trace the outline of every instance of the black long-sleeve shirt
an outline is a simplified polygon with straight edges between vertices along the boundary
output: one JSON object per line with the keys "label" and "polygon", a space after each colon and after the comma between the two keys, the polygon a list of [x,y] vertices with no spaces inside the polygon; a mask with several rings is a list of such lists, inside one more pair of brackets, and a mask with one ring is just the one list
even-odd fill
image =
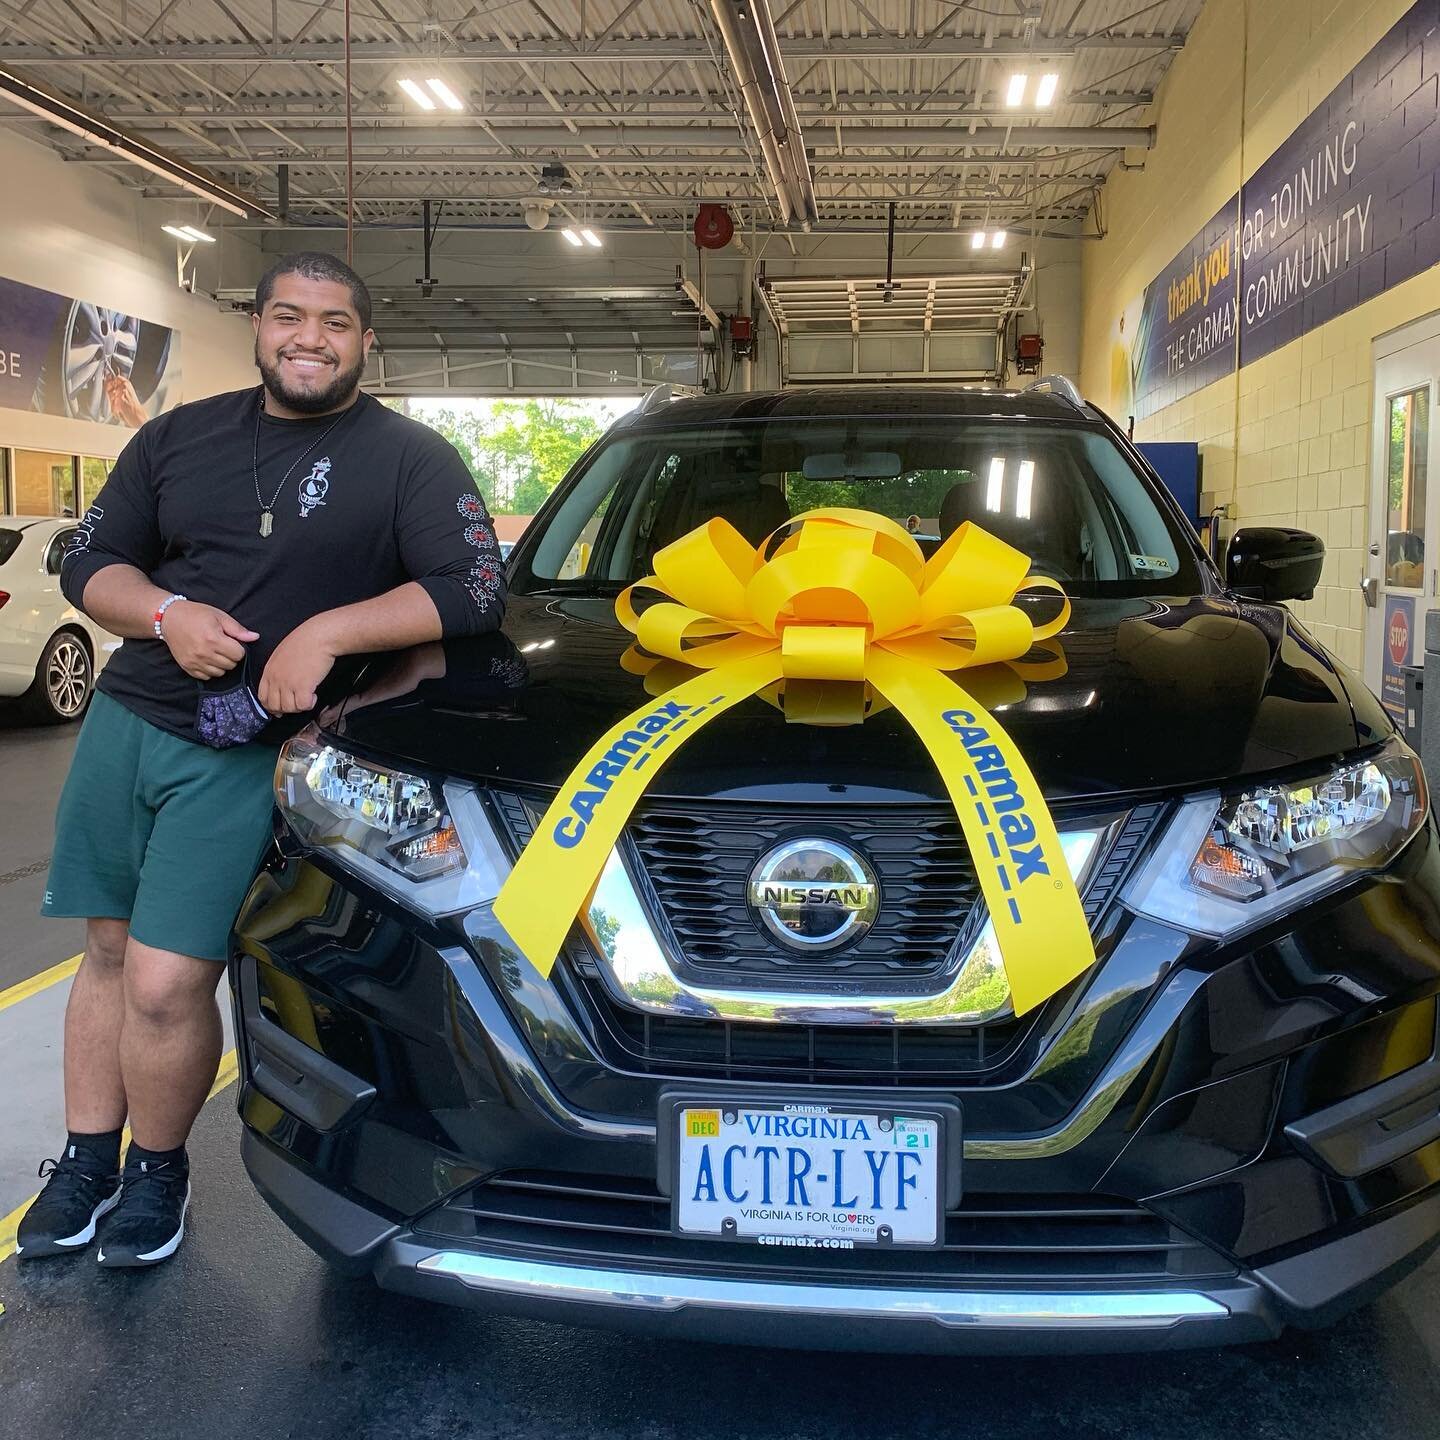
{"label": "black long-sleeve shirt", "polygon": [[[381,595],[410,579],[420,584],[434,602],[447,638],[497,629],[505,606],[503,567],[490,516],[455,447],[437,433],[363,395],[345,415],[286,421],[263,414],[259,387],[186,404],[145,424],[125,448],[62,561],[61,590],[79,607],[88,581],[105,566],[122,562],[143,571],[158,587],[225,611],[261,637],[249,646],[245,673],[255,689],[270,655],[288,634],[316,614]],[[99,677],[98,688],[143,718],[168,732],[193,740],[198,688],[159,639],[127,639]],[[288,716],[269,727],[261,739],[282,739],[302,722]],[[255,470],[262,500],[273,500],[271,534],[263,536]]]}

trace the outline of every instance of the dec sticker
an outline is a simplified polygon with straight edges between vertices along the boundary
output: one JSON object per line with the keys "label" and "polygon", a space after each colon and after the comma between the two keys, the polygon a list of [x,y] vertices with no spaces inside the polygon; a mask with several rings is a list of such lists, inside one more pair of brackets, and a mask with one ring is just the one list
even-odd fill
{"label": "dec sticker", "polygon": [[1128,557],[1134,569],[1144,574],[1153,574],[1167,576],[1173,572],[1175,567],[1171,561],[1163,557],[1131,553]]}
{"label": "dec sticker", "polygon": [[720,1114],[718,1110],[686,1110],[685,1133],[687,1137],[702,1138],[717,1138],[720,1131]]}

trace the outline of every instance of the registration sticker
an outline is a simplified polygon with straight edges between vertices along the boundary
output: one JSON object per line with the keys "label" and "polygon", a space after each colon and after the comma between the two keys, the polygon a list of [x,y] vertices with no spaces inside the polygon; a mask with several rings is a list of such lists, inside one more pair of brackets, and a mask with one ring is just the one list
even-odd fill
{"label": "registration sticker", "polygon": [[679,1232],[772,1245],[801,1245],[807,1248],[852,1248],[857,1245],[933,1246],[939,1241],[944,1185],[940,1118],[808,1104],[757,1106],[678,1107],[678,1149],[674,1188],[675,1222]]}

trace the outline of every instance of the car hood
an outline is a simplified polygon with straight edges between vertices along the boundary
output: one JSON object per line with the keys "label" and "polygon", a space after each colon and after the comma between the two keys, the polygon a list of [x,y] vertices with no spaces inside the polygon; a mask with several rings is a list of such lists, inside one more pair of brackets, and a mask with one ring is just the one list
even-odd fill
{"label": "car hood", "polygon": [[[1334,663],[1283,607],[1210,596],[1179,599],[1078,599],[1063,636],[1065,676],[1017,688],[994,712],[1021,748],[1051,802],[1227,784],[1241,777],[1334,757],[1373,737],[1370,703],[1358,725],[1345,682]],[[428,646],[370,664],[329,730],[375,757],[486,782],[557,788],[599,735],[648,699],[641,678],[620,666],[631,637],[618,626],[609,600],[512,597],[504,634]],[[860,725],[827,728],[787,723],[778,709],[756,696],[712,722],[677,749],[649,787],[655,796],[765,799],[794,803],[937,800],[946,794],[933,762],[910,727],[892,710],[882,710]]]}

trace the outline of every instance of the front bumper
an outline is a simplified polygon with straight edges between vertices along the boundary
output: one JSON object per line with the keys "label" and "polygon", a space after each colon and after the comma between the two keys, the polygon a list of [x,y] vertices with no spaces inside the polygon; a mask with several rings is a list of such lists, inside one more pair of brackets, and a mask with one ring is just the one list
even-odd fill
{"label": "front bumper", "polygon": [[[1440,1068],[1434,1057],[1440,955],[1440,864],[1428,829],[1385,876],[1355,885],[1274,934],[1209,954],[1151,922],[1119,921],[1092,981],[1056,1011],[1011,1071],[944,1091],[964,1106],[966,1205],[1000,1215],[1008,1204],[1110,1199],[1155,1257],[1145,1272],[1123,1259],[1139,1242],[1079,1243],[1060,1267],[1045,1260],[1046,1242],[976,1246],[1006,1251],[1008,1266],[975,1263],[958,1240],[943,1272],[889,1273],[812,1257],[764,1269],[740,1246],[699,1253],[672,1245],[663,1231],[528,1213],[522,1226],[485,1199],[491,1178],[541,1171],[607,1195],[656,1207],[655,1113],[668,1078],[615,1064],[565,1006],[497,953],[481,921],[460,933],[434,931],[323,860],[277,857],[242,912],[234,970],[247,1166],[258,1188],[287,1224],[335,1264],[403,1292],[523,1315],[739,1342],[898,1351],[1097,1350],[1177,1347],[1263,1339],[1290,1324],[1323,1324],[1381,1291],[1428,1256],[1440,1234]],[[1085,1250],[1104,1251],[1104,1266],[1081,1264]]]}

